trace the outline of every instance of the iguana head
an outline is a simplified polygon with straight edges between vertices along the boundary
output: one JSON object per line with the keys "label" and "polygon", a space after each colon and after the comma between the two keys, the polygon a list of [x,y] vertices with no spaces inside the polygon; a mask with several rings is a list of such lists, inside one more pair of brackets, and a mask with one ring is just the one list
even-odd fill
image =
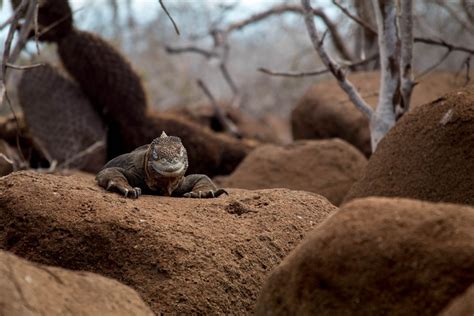
{"label": "iguana head", "polygon": [[161,136],[153,140],[148,149],[145,158],[145,162],[146,184],[153,190],[164,190],[163,194],[171,195],[171,193],[175,190],[186,171],[188,167],[188,162],[187,153],[179,137],[171,136],[167,136],[165,132],[162,132]]}

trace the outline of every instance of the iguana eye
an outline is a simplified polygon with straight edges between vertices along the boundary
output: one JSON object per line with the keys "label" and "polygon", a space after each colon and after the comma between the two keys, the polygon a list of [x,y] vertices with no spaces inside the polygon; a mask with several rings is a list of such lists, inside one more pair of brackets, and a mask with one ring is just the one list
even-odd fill
{"label": "iguana eye", "polygon": [[164,158],[161,158],[160,161],[160,163],[164,163],[163,164],[167,162],[168,161]]}

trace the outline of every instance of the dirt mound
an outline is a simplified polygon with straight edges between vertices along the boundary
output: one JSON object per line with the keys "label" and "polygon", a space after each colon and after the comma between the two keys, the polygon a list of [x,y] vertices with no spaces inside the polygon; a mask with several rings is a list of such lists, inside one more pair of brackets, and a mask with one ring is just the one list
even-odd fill
{"label": "dirt mound", "polygon": [[[284,131],[280,131],[280,129],[285,127],[283,122],[279,123],[277,118],[273,117],[267,117],[260,119],[256,119],[246,114],[239,109],[223,103],[219,105],[223,111],[225,111],[227,119],[231,121],[237,127],[240,132],[242,137],[246,138],[255,139],[263,142],[278,143],[283,143],[285,140],[283,135]],[[218,119],[211,105],[199,105],[198,106],[188,107],[175,107],[167,110],[165,113],[170,113],[181,116],[202,126],[204,126],[215,132],[224,132],[224,128]]]}
{"label": "dirt mound", "polygon": [[474,283],[461,295],[456,298],[449,304],[447,308],[444,309],[440,316],[461,316],[474,315]]}
{"label": "dirt mound", "polygon": [[176,314],[245,314],[252,310],[265,276],[303,238],[304,234],[337,209],[325,199],[312,193],[282,189],[254,191],[230,190],[229,196],[205,200],[151,196],[143,196],[136,200],[126,199],[116,194],[103,191],[90,176],[78,175],[68,177],[25,172],[16,172],[0,179],[0,244],[2,248],[33,261],[66,268],[94,272],[116,279],[138,291],[155,313]]}
{"label": "dirt mound", "polygon": [[[24,73],[18,86],[19,99],[30,135],[34,135],[34,139],[43,150],[50,161],[55,160],[66,167],[74,168],[97,173],[106,162],[106,128],[99,115],[93,108],[87,98],[76,84],[62,75],[50,65],[43,66],[34,68]],[[88,154],[84,154],[87,149],[93,148],[97,147]],[[100,141],[102,145],[97,146]],[[54,114],[54,119],[50,116]]]}
{"label": "dirt mound", "polygon": [[0,315],[154,315],[135,291],[115,281],[92,273],[67,271],[63,269],[41,265],[26,261],[6,252],[0,251]]}
{"label": "dirt mound", "polygon": [[[291,126],[294,139],[322,139],[338,137],[347,141],[357,147],[367,156],[371,156],[370,134],[367,118],[352,104],[335,80],[327,80],[319,83],[310,88],[292,111],[291,118]],[[421,80],[414,90],[411,101],[411,106],[414,107],[431,101],[456,88],[460,87],[465,82],[460,78],[456,79],[454,74],[446,73],[432,73]],[[349,75],[349,79],[359,91],[367,103],[375,107],[378,99],[379,72],[362,72]]]}
{"label": "dirt mound", "polygon": [[231,175],[227,177],[221,177],[216,179],[220,186],[250,189],[277,188],[285,188],[315,192],[324,196],[335,205],[339,205],[346,194],[355,181],[361,176],[367,162],[364,156],[356,149],[344,141],[337,139],[330,140],[310,141],[300,141],[284,146],[268,145],[260,146],[250,153]]}
{"label": "dirt mound", "polygon": [[352,187],[345,199],[347,201],[358,197],[373,196],[391,196],[412,198],[437,202],[447,202],[474,205],[474,93],[471,88],[451,93],[431,103],[418,107],[403,117],[380,142],[376,151],[370,159],[363,177]]}
{"label": "dirt mound", "polygon": [[305,239],[271,274],[261,292],[257,306],[257,315],[435,315],[455,297],[464,292],[474,280],[474,208],[451,204],[438,204],[406,199],[369,198],[357,200],[346,205],[310,233]]}

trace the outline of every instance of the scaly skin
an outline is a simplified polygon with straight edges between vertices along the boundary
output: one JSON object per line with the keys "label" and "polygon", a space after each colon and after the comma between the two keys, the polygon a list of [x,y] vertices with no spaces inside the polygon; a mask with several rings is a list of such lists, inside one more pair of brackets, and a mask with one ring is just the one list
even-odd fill
{"label": "scaly skin", "polygon": [[180,138],[173,136],[168,136],[163,132],[159,138],[155,138],[151,144],[142,146],[129,153],[121,155],[108,162],[96,176],[97,183],[109,191],[114,191],[122,194],[126,197],[137,198],[143,193],[182,197],[201,198],[214,198],[228,192],[217,188],[210,178],[201,174],[195,174],[184,176],[188,166],[188,159],[186,150],[182,144]]}

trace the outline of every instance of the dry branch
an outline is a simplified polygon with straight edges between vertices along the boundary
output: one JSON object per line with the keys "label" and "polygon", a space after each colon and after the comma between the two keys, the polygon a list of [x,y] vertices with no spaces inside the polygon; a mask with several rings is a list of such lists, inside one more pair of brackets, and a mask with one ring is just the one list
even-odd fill
{"label": "dry branch", "polygon": [[413,77],[412,67],[413,57],[413,15],[412,0],[401,0],[401,11],[399,24],[400,26],[401,50],[400,63],[401,81],[401,85],[400,89],[402,101],[401,105],[400,114],[407,112],[409,109],[412,91],[415,84]]}
{"label": "dry branch", "polygon": [[442,1],[438,0],[434,2],[439,6],[447,11],[453,18],[455,20],[466,30],[470,33],[474,35],[474,28],[470,23],[466,21],[459,15],[457,10],[454,9],[450,6],[449,1]]}
{"label": "dry branch", "polygon": [[[474,55],[474,48],[470,48],[465,46],[455,45],[444,40],[440,39],[441,40],[436,40],[424,37],[414,37],[413,40],[417,43],[422,43],[430,45],[441,46],[445,47],[453,51],[460,51],[469,53]],[[373,34],[378,35],[378,33],[370,24],[349,12],[349,10],[345,8],[340,4],[338,0],[333,0],[333,2],[344,14],[350,18],[355,22]]]}
{"label": "dry branch", "polygon": [[[224,37],[228,37],[229,34],[234,31],[241,30],[247,26],[261,21],[269,17],[286,13],[291,13],[304,14],[303,10],[301,6],[295,5],[281,4],[259,13],[253,15],[240,21],[232,23],[223,30],[222,33]],[[324,11],[320,9],[312,9],[312,14],[320,18],[327,26],[332,38],[335,47],[344,59],[349,60],[353,59],[336,27],[332,22]]]}
{"label": "dry branch", "polygon": [[194,46],[176,47],[166,46],[165,48],[166,52],[171,54],[192,53],[196,53],[201,55],[209,59],[213,57],[217,58],[218,56],[219,55],[215,52],[204,49]]}
{"label": "dry branch", "polygon": [[242,136],[236,125],[231,121],[227,118],[224,112],[218,104],[210,91],[207,86],[202,80],[198,79],[197,82],[198,85],[209,99],[219,122],[226,132],[236,137],[241,138]]}
{"label": "dry branch", "polygon": [[335,77],[337,80],[339,85],[347,94],[356,107],[370,119],[372,117],[373,111],[371,107],[364,101],[358,92],[349,80],[347,80],[344,72],[338,64],[328,55],[323,46],[324,35],[321,41],[317,33],[316,26],[314,22],[313,12],[309,0],[302,0],[302,2],[304,13],[304,19],[309,36],[314,48],[318,53],[321,59],[326,66]]}
{"label": "dry branch", "polygon": [[179,34],[180,36],[180,32],[177,26],[177,25],[172,17],[169,13],[162,0],[159,0],[159,2],[162,8],[168,17],[171,21],[178,36]]}
{"label": "dry branch", "polygon": [[[268,75],[275,76],[287,77],[292,78],[299,78],[303,77],[316,76],[330,72],[328,68],[325,68],[307,72],[279,72],[270,70],[266,68],[261,67],[257,70]],[[380,55],[377,53],[368,58],[358,61],[350,63],[343,64],[342,67],[347,68],[351,68],[359,66],[367,63],[376,59]]]}
{"label": "dry branch", "polygon": [[474,49],[472,48],[466,47],[464,46],[451,44],[444,40],[435,40],[427,38],[421,37],[414,37],[414,42],[417,42],[426,44],[431,45],[442,46],[447,48],[453,51],[460,51],[465,52],[470,54],[474,54]]}
{"label": "dry branch", "polygon": [[9,63],[8,63],[5,65],[9,68],[11,68],[17,70],[27,70],[39,67],[44,66],[44,64],[40,63],[29,65],[17,65]]}
{"label": "dry branch", "polygon": [[378,39],[380,54],[381,74],[380,93],[375,114],[370,121],[371,138],[372,150],[375,151],[378,143],[388,131],[395,123],[396,118],[395,111],[400,102],[400,40],[398,35],[397,22],[397,16],[395,0],[372,0],[376,17],[378,32]]}
{"label": "dry branch", "polygon": [[[60,169],[68,168],[69,165],[77,160],[92,154],[99,150],[104,148],[105,146],[105,140],[101,140],[94,143],[90,146],[79,152],[73,156],[74,157],[69,158],[57,166],[57,168]],[[56,166],[54,166],[53,170],[55,170]],[[53,164],[51,161],[51,166],[53,166]]]}
{"label": "dry branch", "polygon": [[368,23],[362,19],[352,14],[348,9],[344,7],[340,4],[339,0],[332,0],[333,4],[339,8],[343,13],[355,22],[367,30],[375,35],[377,35],[377,30],[376,30]]}
{"label": "dry branch", "polygon": [[328,71],[330,70],[326,68],[308,72],[278,72],[270,70],[266,68],[258,68],[258,72],[259,71],[265,74],[273,76],[287,77],[294,78],[300,78],[305,77],[316,76],[330,72]]}
{"label": "dry branch", "polygon": [[421,78],[429,73],[439,66],[451,53],[452,51],[448,48],[446,52],[442,56],[439,60],[432,65],[428,67],[419,74],[417,76],[415,79],[415,82],[419,81]]}

